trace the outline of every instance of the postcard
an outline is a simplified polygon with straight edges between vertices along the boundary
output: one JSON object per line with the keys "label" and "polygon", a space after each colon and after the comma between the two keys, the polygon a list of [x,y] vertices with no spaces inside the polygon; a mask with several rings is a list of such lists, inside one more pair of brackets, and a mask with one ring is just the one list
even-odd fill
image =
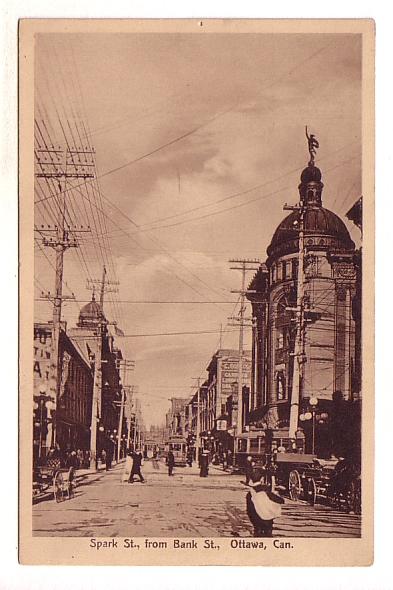
{"label": "postcard", "polygon": [[373,563],[374,385],[374,22],[370,20],[92,19],[21,19],[19,29],[20,277],[20,446],[19,525],[20,563],[54,565],[166,565],[365,566]]}

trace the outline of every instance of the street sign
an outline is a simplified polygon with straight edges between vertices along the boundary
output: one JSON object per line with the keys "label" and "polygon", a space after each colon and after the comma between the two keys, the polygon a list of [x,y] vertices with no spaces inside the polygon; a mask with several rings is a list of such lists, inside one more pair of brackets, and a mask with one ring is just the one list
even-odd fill
{"label": "street sign", "polygon": [[217,420],[217,431],[225,431],[227,428],[227,420],[223,419],[219,420]]}

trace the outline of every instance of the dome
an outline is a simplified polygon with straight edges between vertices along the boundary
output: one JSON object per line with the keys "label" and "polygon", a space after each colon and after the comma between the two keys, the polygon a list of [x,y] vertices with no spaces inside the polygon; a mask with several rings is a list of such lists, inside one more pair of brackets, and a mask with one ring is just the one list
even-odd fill
{"label": "dome", "polygon": [[79,315],[79,319],[78,326],[80,327],[94,325],[98,324],[99,321],[102,321],[104,318],[100,305],[95,299],[93,295],[92,301],[85,305],[81,310]]}
{"label": "dome", "polygon": [[[305,209],[304,216],[304,234],[306,246],[319,247],[325,249],[331,248],[334,249],[343,248],[347,250],[353,250],[355,246],[343,221],[334,213],[322,207],[311,207]],[[278,226],[274,234],[270,245],[267,250],[268,256],[279,256],[285,253],[289,253],[298,251],[298,233],[299,211],[293,211]]]}
{"label": "dome", "polygon": [[322,175],[320,169],[313,165],[308,165],[303,171],[301,175],[301,182],[305,184],[311,182],[320,182],[322,177]]}

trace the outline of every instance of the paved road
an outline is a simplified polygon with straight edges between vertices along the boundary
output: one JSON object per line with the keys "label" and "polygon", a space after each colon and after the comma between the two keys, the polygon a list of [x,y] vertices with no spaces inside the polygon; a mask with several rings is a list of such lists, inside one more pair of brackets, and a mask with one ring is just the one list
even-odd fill
{"label": "paved road", "polygon": [[[122,464],[118,465],[108,472],[102,472],[89,477],[78,487],[74,498],[57,504],[52,500],[43,501],[33,506],[33,534],[38,536],[129,537],[252,537],[252,529],[245,510],[245,496],[248,489],[241,483],[242,477],[226,473],[215,467],[210,467],[209,478],[200,478],[196,467],[176,468],[174,477],[168,477],[165,463],[149,461],[142,467],[147,483],[121,483]],[[275,521],[273,535],[281,537],[360,537],[360,516],[343,513],[321,505],[313,507],[303,502],[296,502],[286,499],[280,518]]]}

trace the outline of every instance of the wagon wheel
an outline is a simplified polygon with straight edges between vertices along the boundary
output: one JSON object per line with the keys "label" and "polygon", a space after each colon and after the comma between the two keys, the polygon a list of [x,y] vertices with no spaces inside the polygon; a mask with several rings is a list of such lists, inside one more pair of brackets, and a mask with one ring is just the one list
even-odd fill
{"label": "wagon wheel", "polygon": [[308,478],[307,495],[307,500],[312,506],[315,505],[317,496],[317,487],[314,478],[310,478],[309,480]]}
{"label": "wagon wheel", "polygon": [[67,478],[66,484],[68,499],[70,499],[75,496],[74,495],[74,488],[76,487],[75,482],[75,469],[71,466],[68,472],[68,480]]}
{"label": "wagon wheel", "polygon": [[63,497],[63,477],[60,471],[59,471],[55,474],[53,482],[54,494],[54,499],[58,502],[62,501]]}
{"label": "wagon wheel", "polygon": [[302,489],[300,476],[297,470],[294,470],[289,473],[289,478],[288,482],[289,486],[289,494],[291,499],[295,501],[299,500],[301,495]]}

